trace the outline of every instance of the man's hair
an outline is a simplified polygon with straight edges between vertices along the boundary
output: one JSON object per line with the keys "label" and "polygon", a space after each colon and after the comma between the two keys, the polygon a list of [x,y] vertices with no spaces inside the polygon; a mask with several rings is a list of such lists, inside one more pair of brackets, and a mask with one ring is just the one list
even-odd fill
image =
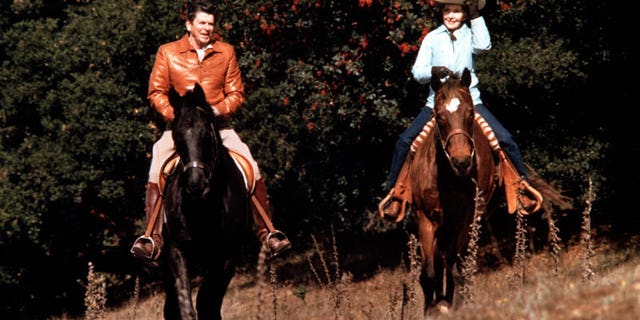
{"label": "man's hair", "polygon": [[214,15],[215,17],[216,12],[215,7],[211,1],[203,0],[197,1],[186,1],[181,8],[180,15],[183,20],[189,21],[193,21],[197,12],[202,12]]}

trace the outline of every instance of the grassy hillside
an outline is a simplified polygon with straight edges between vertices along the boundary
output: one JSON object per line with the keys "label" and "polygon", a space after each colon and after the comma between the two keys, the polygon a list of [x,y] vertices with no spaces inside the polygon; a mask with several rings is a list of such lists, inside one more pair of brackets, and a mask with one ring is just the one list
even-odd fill
{"label": "grassy hillside", "polygon": [[[428,319],[640,319],[640,236],[635,236],[621,245],[602,240],[589,243],[582,242],[560,250],[559,254],[545,252],[526,257],[521,263],[507,263],[495,268],[480,271],[475,274],[466,301],[457,309],[444,314],[430,314]],[[285,262],[258,265],[259,272],[239,272],[232,281],[223,306],[223,317],[228,320],[241,319],[421,319],[422,298],[415,271],[416,264],[407,263],[405,267],[381,269],[371,277],[356,281],[348,270],[342,270],[339,262],[339,248],[334,247],[328,252],[319,249],[304,256],[291,257]],[[101,301],[99,292],[88,300],[87,318],[102,319],[162,319],[163,293],[154,285],[151,295],[142,298],[137,295],[116,310],[108,310],[95,304]],[[303,283],[279,279],[284,267],[293,260],[306,264],[310,280]]]}

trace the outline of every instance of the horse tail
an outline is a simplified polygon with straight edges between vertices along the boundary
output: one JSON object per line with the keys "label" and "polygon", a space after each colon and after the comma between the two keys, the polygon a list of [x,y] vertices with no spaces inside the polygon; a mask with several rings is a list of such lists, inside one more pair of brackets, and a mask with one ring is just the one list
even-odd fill
{"label": "horse tail", "polygon": [[543,197],[545,202],[549,202],[548,203],[558,207],[562,210],[569,210],[573,209],[573,199],[563,194],[539,176],[530,174],[529,182]]}

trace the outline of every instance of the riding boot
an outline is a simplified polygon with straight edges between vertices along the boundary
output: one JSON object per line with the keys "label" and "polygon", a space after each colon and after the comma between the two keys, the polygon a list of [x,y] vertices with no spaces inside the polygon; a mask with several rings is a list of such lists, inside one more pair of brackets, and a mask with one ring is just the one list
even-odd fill
{"label": "riding boot", "polygon": [[527,181],[525,177],[519,174],[506,154],[502,149],[498,149],[498,153],[500,160],[501,176],[504,181],[504,185],[508,211],[509,213],[513,213],[517,211],[526,216],[539,210],[543,202],[543,198],[539,191],[532,187]]}
{"label": "riding boot", "polygon": [[[160,208],[154,208],[157,206],[161,206],[160,190],[158,184],[149,182],[146,189],[145,211],[147,224],[147,232],[142,236],[136,239],[130,251],[134,257],[142,259],[148,262],[153,262],[159,257],[163,243],[162,232],[163,223]],[[154,212],[157,210],[156,215],[154,218]]]}
{"label": "riding boot", "polygon": [[521,206],[519,212],[525,215],[532,214],[540,209],[543,201],[543,198],[540,192],[533,187],[523,177],[518,187],[518,200]]}
{"label": "riding boot", "polygon": [[257,237],[262,243],[266,242],[266,246],[269,250],[271,257],[275,257],[290,249],[291,247],[291,243],[283,232],[274,229],[271,219],[272,215],[267,195],[266,186],[262,178],[257,180],[252,198],[252,211],[255,224],[258,228],[257,233]]}
{"label": "riding boot", "polygon": [[401,222],[404,218],[407,205],[412,203],[412,192],[411,187],[409,184],[409,172],[411,163],[413,158],[413,154],[410,154],[405,161],[398,177],[396,183],[387,196],[381,200],[378,207],[379,213],[383,219],[393,222]]}
{"label": "riding boot", "polygon": [[390,192],[391,196],[390,203],[384,207],[383,211],[383,215],[385,219],[392,221],[395,221],[400,213],[401,207],[401,199],[393,197],[392,193],[393,192]]}

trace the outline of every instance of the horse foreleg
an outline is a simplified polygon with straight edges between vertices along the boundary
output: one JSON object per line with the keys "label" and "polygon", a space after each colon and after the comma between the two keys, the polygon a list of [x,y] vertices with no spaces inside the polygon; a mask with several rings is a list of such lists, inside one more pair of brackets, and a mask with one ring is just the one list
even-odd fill
{"label": "horse foreleg", "polygon": [[434,267],[434,256],[436,243],[435,236],[435,225],[426,216],[423,211],[419,210],[417,211],[418,223],[418,233],[421,246],[421,251],[422,265],[420,277],[420,282],[424,297],[424,313],[426,314],[429,308],[431,308],[434,304],[434,296],[436,284],[435,282],[436,274]]}
{"label": "horse foreleg", "polygon": [[462,284],[462,278],[460,272],[455,268],[454,264],[455,262],[453,257],[449,257],[451,258],[443,259],[445,264],[444,268],[444,272],[446,276],[446,287],[444,293],[443,300],[446,301],[449,307],[453,306],[454,298],[454,293],[459,289],[458,286]]}
{"label": "horse foreleg", "polygon": [[448,292],[452,287],[451,279],[447,263],[446,258],[443,253],[438,252],[434,257],[435,283],[435,303],[439,312],[442,313],[447,313],[450,308],[451,304],[451,300],[449,299]]}
{"label": "horse foreleg", "polygon": [[191,298],[191,285],[186,262],[182,253],[179,249],[174,246],[170,246],[168,254],[169,254],[169,269],[173,282],[170,286],[174,289],[172,292],[168,293],[165,302],[165,319],[196,319],[196,313]]}
{"label": "horse foreleg", "polygon": [[[199,319],[222,319],[221,309],[224,297],[229,284],[235,272],[235,265],[225,262],[225,265],[221,271],[219,267],[211,269],[206,275],[198,291],[197,300],[196,305]],[[222,274],[222,278],[218,276]]]}

